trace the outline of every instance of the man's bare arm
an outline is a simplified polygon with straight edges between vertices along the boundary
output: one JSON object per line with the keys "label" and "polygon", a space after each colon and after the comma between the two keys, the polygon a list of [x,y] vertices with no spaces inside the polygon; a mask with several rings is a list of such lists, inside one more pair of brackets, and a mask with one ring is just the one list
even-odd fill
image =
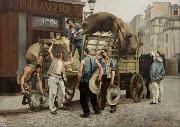
{"label": "man's bare arm", "polygon": [[77,85],[78,87],[82,76],[82,72],[84,63],[84,61],[82,60],[79,67],[77,78]]}
{"label": "man's bare arm", "polygon": [[24,69],[23,76],[22,74],[21,81],[21,89],[22,93],[25,92],[24,89],[24,85],[25,81],[24,81],[26,77],[31,70],[31,68],[27,66],[25,66]]}
{"label": "man's bare arm", "polygon": [[55,60],[54,59],[53,52],[52,54],[53,42],[52,44],[49,48],[48,53],[49,51],[51,61]]}
{"label": "man's bare arm", "polygon": [[110,84],[114,84],[115,71],[112,71],[112,75]]}
{"label": "man's bare arm", "polygon": [[64,63],[65,66],[72,64],[73,64],[73,62],[72,51],[70,54],[70,60],[65,62]]}
{"label": "man's bare arm", "polygon": [[37,83],[39,87],[40,92],[43,94],[42,82],[40,76],[39,71],[37,74]]}
{"label": "man's bare arm", "polygon": [[99,75],[98,79],[101,80],[103,72],[103,70],[101,66],[101,65],[97,59],[96,58],[97,67],[98,65]]}

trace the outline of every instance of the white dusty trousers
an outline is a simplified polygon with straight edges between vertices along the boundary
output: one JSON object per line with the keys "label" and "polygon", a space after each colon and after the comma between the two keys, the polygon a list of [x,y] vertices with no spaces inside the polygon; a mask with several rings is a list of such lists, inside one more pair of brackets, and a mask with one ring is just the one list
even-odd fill
{"label": "white dusty trousers", "polygon": [[160,101],[162,101],[163,97],[163,87],[161,82],[162,81],[158,82],[155,81],[151,83],[151,87],[153,100],[153,103],[158,103],[158,99]]}
{"label": "white dusty trousers", "polygon": [[163,85],[161,81],[160,81],[158,85],[159,85],[159,101],[161,102],[163,99]]}
{"label": "white dusty trousers", "polygon": [[57,110],[58,107],[55,107],[54,102],[55,102],[55,98],[58,103],[58,106],[63,107],[63,105],[65,98],[65,88],[64,83],[62,79],[63,78],[59,78],[51,76],[48,78],[49,94],[49,107],[51,111],[53,111]]}

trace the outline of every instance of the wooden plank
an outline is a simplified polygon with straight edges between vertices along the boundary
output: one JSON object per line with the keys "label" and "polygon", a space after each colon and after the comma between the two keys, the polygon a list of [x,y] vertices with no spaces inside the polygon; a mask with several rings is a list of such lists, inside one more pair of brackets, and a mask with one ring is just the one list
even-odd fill
{"label": "wooden plank", "polygon": [[[2,38],[3,31],[2,24],[2,20],[0,20],[0,55],[1,53],[0,58],[0,76],[2,72],[2,68],[3,64],[2,61],[3,63],[2,58],[2,40],[3,36]],[[0,19],[2,19],[2,14],[0,12]]]}
{"label": "wooden plank", "polygon": [[1,39],[0,37],[1,43],[0,41],[1,45],[1,53],[0,57],[1,57],[0,75],[6,75],[6,71],[7,59],[8,52],[7,47],[8,42],[8,38],[7,34],[8,36],[8,30],[7,32],[8,28],[8,14],[6,13],[1,13],[0,18],[1,16],[0,20],[1,18],[0,23],[1,21]]}
{"label": "wooden plank", "polygon": [[27,16],[27,44],[26,48],[28,49],[29,46],[32,45],[32,23],[31,18],[32,20],[32,16],[33,15],[29,14]]}
{"label": "wooden plank", "polygon": [[19,17],[17,12],[9,12],[9,35],[8,48],[9,52],[8,50],[7,68],[7,74],[9,75],[11,74],[16,75],[16,73],[18,69],[18,34],[19,24],[18,26],[19,22]]}
{"label": "wooden plank", "polygon": [[10,0],[0,0],[0,11],[7,11],[10,7]]}
{"label": "wooden plank", "polygon": [[[99,41],[109,41],[109,39],[112,39],[113,42],[114,37],[102,36],[99,38]],[[100,36],[97,36],[93,35],[89,37],[89,40],[98,40],[96,39]]]}
{"label": "wooden plank", "polygon": [[1,30],[0,34],[1,38],[0,37],[1,54],[0,58],[1,56],[0,76],[11,76],[11,77],[16,75],[16,73],[18,66],[18,26],[17,22],[18,24],[17,18],[18,20],[18,15],[15,13],[9,12],[5,12],[7,13],[1,13],[0,18],[1,16],[0,26],[1,24]]}

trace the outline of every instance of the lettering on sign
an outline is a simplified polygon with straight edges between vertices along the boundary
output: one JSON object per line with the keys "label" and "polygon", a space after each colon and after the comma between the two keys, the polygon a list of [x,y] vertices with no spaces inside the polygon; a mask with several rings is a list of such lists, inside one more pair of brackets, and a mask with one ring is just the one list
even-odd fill
{"label": "lettering on sign", "polygon": [[60,19],[51,18],[45,17],[41,17],[33,16],[32,19],[32,26],[34,27],[38,27],[53,28],[58,28],[56,29],[60,28]]}
{"label": "lettering on sign", "polygon": [[33,12],[46,14],[47,13],[51,14],[64,15],[74,15],[81,16],[82,14],[82,6],[80,5],[67,4],[63,3],[53,2],[41,0],[11,0],[11,8],[16,10],[29,11]]}

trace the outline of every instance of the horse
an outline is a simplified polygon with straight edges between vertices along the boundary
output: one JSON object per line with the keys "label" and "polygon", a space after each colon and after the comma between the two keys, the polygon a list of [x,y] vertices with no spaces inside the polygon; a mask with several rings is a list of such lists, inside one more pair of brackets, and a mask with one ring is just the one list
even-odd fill
{"label": "horse", "polygon": [[143,54],[145,55],[141,55],[139,59],[139,71],[143,78],[145,82],[146,90],[147,88],[147,93],[146,98],[150,99],[150,94],[149,85],[151,81],[150,77],[150,73],[151,67],[153,60],[152,56],[149,54]]}

